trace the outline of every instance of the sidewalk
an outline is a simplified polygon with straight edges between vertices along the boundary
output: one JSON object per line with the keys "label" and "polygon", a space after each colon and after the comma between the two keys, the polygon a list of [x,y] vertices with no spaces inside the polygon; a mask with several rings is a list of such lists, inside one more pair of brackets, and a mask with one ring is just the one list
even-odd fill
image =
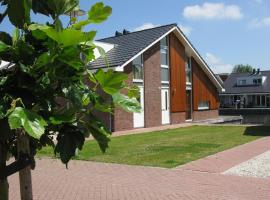
{"label": "sidewalk", "polygon": [[[270,200],[270,179],[252,178],[220,174],[230,167],[270,149],[270,138],[266,137],[217,154],[185,165],[181,167],[173,169],[165,169],[161,168],[100,163],[81,161],[71,161],[68,170],[59,161],[47,159],[37,160],[37,167],[33,172],[33,178],[34,200],[45,200],[49,199],[58,200],[139,200],[173,200],[251,200]],[[10,200],[20,200],[19,195],[18,174],[9,178],[10,184]]]}

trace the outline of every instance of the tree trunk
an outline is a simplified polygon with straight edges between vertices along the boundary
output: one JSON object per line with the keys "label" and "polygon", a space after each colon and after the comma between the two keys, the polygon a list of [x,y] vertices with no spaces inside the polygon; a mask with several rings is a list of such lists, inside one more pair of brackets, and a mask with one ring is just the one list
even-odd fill
{"label": "tree trunk", "polygon": [[0,200],[8,200],[9,198],[9,185],[7,179],[3,179],[5,180],[0,180]]}
{"label": "tree trunk", "polygon": [[[0,180],[0,200],[8,200],[9,198],[9,185],[7,179],[8,178],[4,178]],[[4,170],[6,166],[7,152],[4,146],[0,142],[0,171],[3,171]]]}
{"label": "tree trunk", "polygon": [[[19,172],[20,186],[20,188],[21,200],[33,200],[32,191],[32,186],[31,171],[31,167],[29,166]],[[23,133],[22,132],[18,138],[17,149],[18,147],[18,153],[20,153],[20,152],[29,154],[30,152],[29,140],[28,136]]]}

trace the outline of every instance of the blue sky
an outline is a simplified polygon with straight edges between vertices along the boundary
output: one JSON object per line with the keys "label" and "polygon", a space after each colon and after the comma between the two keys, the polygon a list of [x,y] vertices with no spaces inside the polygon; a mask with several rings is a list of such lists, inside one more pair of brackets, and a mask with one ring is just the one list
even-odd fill
{"label": "blue sky", "polygon": [[[88,26],[86,30],[95,29],[98,31],[97,38],[101,38],[114,35],[116,30],[122,31],[125,28],[132,31],[144,28],[150,28],[155,26],[173,23],[177,23],[183,30],[202,56],[216,73],[225,72],[230,72],[233,65],[242,63],[245,64],[250,64],[257,68],[264,70],[270,70],[270,0],[236,0],[218,1],[214,0],[210,1],[196,0],[168,0],[164,1],[150,0],[138,0],[134,1],[118,0],[104,0],[104,2],[113,8],[113,13],[107,21],[100,25]],[[81,0],[81,9],[88,10],[95,1]],[[11,31],[13,27],[6,22],[0,25],[0,30]],[[47,17],[33,16],[36,21],[44,21]]]}

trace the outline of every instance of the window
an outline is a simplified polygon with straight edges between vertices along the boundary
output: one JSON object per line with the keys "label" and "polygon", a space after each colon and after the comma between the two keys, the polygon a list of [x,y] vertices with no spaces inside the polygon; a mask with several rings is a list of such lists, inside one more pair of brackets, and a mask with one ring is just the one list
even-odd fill
{"label": "window", "polygon": [[165,82],[169,82],[169,69],[167,68],[161,68],[161,81]]}
{"label": "window", "polygon": [[161,49],[161,65],[169,66],[168,65],[168,51],[164,49]]}
{"label": "window", "polygon": [[164,38],[160,41],[160,45],[161,59],[161,65],[169,66],[167,65],[169,65],[168,52],[168,48],[167,39],[166,37]]}
{"label": "window", "polygon": [[210,108],[209,103],[210,105],[209,101],[200,101],[198,105],[198,110],[208,110]]}
{"label": "window", "polygon": [[239,83],[239,85],[246,85],[246,80],[240,80]]}
{"label": "window", "polygon": [[167,38],[165,37],[162,39],[161,39],[160,43],[161,47],[168,47],[168,45]]}
{"label": "window", "polygon": [[143,80],[143,68],[142,57],[141,55],[139,56],[133,60],[133,79],[136,80]]}
{"label": "window", "polygon": [[261,106],[265,106],[266,102],[266,96],[264,95],[261,96],[262,100],[260,101],[262,101]]}
{"label": "window", "polygon": [[261,85],[262,81],[262,79],[253,79],[253,84],[256,85]]}
{"label": "window", "polygon": [[161,79],[162,83],[169,83],[169,62],[168,49],[168,45],[167,38],[165,37],[160,41],[160,45],[161,61]]}
{"label": "window", "polygon": [[191,83],[191,61],[189,57],[187,57],[186,60],[187,60],[185,64],[186,77],[186,81],[187,83]]}

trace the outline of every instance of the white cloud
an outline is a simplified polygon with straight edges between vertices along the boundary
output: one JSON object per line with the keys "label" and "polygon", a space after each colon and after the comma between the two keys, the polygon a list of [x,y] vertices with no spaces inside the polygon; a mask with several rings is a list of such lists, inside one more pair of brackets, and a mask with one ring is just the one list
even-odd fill
{"label": "white cloud", "polygon": [[260,18],[253,19],[250,23],[249,27],[252,28],[268,27],[270,27],[270,17],[264,17],[266,18],[262,18],[258,19]]}
{"label": "white cloud", "polygon": [[236,20],[240,19],[244,16],[243,15],[240,8],[236,5],[226,5],[223,3],[210,3],[206,2],[201,5],[197,5],[189,6],[185,7],[183,11],[183,15],[185,18],[198,20],[203,19],[207,20],[210,19],[227,19]]}
{"label": "white cloud", "polygon": [[134,31],[138,31],[152,28],[159,26],[160,25],[155,25],[152,23],[145,23],[140,26],[135,28],[134,27]]}
{"label": "white cloud", "polygon": [[180,24],[178,25],[181,30],[186,36],[190,36],[190,35],[192,31],[192,27],[186,26]]}
{"label": "white cloud", "polygon": [[259,3],[263,3],[263,0],[253,0],[254,2]]}
{"label": "white cloud", "polygon": [[233,65],[229,64],[224,64],[221,59],[210,53],[206,53],[206,55],[205,59],[208,64],[215,74],[216,73],[230,73],[232,71],[233,67]]}

